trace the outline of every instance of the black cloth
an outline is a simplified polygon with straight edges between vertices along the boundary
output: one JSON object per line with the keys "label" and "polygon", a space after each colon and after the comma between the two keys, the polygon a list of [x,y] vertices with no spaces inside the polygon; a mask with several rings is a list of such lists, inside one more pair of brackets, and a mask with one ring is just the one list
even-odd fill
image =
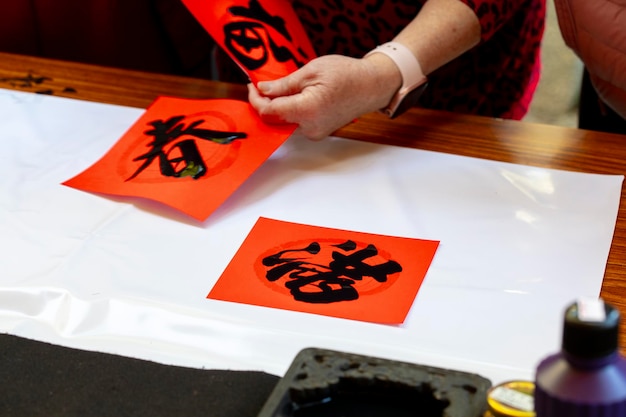
{"label": "black cloth", "polygon": [[0,333],[0,417],[56,417],[134,416],[159,417],[201,416],[206,417],[256,417],[278,381],[279,377],[261,372],[243,371],[204,370],[163,365],[151,362],[114,355],[67,348]]}

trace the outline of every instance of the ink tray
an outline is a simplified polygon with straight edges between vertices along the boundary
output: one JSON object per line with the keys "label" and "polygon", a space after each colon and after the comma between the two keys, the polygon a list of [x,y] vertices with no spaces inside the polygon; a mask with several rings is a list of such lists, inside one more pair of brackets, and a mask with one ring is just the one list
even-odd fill
{"label": "ink tray", "polygon": [[487,408],[486,395],[492,384],[489,380],[475,374],[322,349],[308,348],[299,352],[285,375],[277,384],[257,417],[431,417],[481,417]]}

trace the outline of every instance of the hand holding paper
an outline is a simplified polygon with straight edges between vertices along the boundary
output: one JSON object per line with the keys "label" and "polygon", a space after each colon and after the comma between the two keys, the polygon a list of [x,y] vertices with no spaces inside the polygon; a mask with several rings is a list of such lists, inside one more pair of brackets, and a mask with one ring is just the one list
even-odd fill
{"label": "hand holding paper", "polygon": [[[136,123],[100,161],[83,173],[65,182],[66,185],[88,191],[147,198],[162,202],[180,210],[201,221],[206,219],[259,166],[294,132],[295,125],[267,126],[259,118],[256,112],[246,103],[230,100],[187,100],[171,98],[159,98]],[[289,2],[280,0],[241,0],[219,1],[185,0],[186,5],[214,38],[247,73],[254,82],[272,79],[289,74],[316,55]]]}

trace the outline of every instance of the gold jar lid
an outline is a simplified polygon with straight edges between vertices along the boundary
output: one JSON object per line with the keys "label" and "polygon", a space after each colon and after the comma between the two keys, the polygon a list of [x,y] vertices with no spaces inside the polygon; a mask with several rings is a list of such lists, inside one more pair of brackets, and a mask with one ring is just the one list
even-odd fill
{"label": "gold jar lid", "polygon": [[493,387],[487,393],[487,402],[490,412],[493,417],[535,417],[534,404],[534,394],[535,386],[533,382],[529,381],[508,381]]}

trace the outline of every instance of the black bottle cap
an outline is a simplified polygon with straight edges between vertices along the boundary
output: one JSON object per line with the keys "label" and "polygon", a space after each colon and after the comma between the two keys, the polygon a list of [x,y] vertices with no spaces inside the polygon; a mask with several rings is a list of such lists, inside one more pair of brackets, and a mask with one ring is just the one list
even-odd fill
{"label": "black bottle cap", "polygon": [[562,342],[562,350],[575,357],[582,359],[598,359],[613,354],[619,347],[619,332],[620,314],[618,310],[601,300],[593,300],[603,304],[594,306],[601,313],[603,308],[604,314],[595,314],[591,318],[582,310],[585,306],[582,301],[574,303],[567,308],[565,312]]}

